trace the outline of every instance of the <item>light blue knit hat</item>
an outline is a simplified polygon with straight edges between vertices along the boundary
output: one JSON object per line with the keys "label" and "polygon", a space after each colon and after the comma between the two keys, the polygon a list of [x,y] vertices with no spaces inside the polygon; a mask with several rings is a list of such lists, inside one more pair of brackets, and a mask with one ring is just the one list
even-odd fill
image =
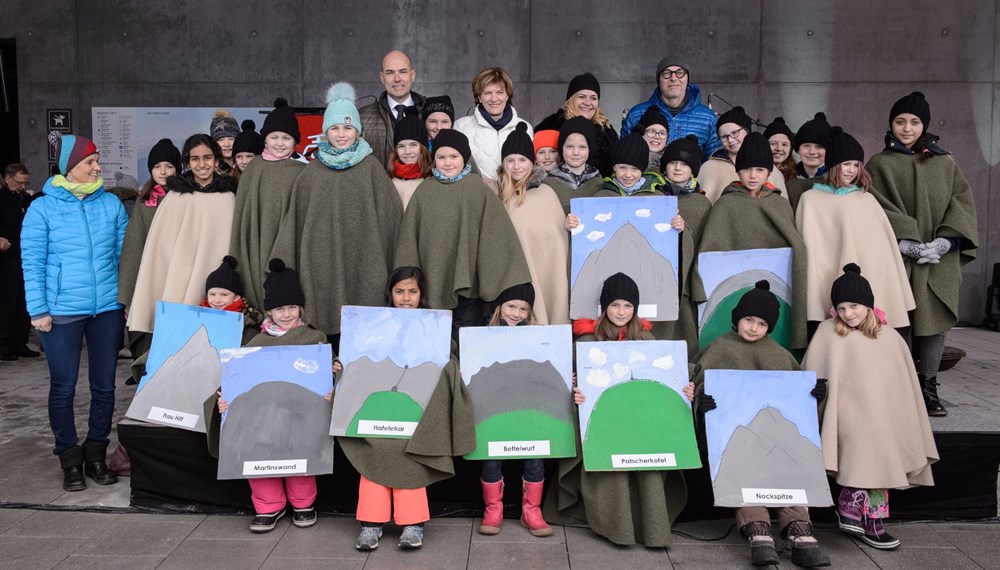
{"label": "light blue knit hat", "polygon": [[343,124],[353,127],[361,134],[362,130],[361,122],[358,110],[354,102],[355,98],[355,90],[351,85],[345,82],[339,82],[332,85],[327,92],[328,105],[324,113],[322,128],[324,135],[331,126]]}

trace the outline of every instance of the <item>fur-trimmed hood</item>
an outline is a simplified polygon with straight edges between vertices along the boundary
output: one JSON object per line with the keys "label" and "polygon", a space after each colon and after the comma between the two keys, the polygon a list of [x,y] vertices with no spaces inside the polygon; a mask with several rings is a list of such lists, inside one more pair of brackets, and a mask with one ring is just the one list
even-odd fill
{"label": "fur-trimmed hood", "polygon": [[[596,319],[582,318],[573,321],[572,328],[574,336],[581,336],[595,333],[597,320]],[[652,323],[645,319],[640,319],[641,324],[644,331],[652,331]]]}
{"label": "fur-trimmed hood", "polygon": [[235,194],[237,190],[238,182],[234,177],[216,173],[211,183],[207,186],[202,187],[195,181],[192,171],[187,171],[178,176],[172,176],[168,178],[166,184],[167,190],[180,193],[190,193],[199,192],[208,193],[229,192]]}
{"label": "fur-trimmed hood", "polygon": [[535,166],[532,171],[526,184],[526,189],[532,189],[540,186],[549,173],[539,166]]}

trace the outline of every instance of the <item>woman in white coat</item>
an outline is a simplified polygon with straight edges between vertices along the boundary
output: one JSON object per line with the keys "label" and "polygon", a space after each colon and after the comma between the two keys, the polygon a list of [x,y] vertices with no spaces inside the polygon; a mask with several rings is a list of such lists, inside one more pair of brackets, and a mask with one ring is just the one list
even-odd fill
{"label": "woman in white coat", "polygon": [[498,67],[483,69],[472,81],[472,90],[476,105],[471,115],[457,119],[454,128],[464,134],[469,140],[473,160],[481,173],[493,174],[498,171],[501,164],[501,152],[504,141],[515,129],[518,123],[526,123],[528,136],[533,136],[532,127],[524,119],[520,118],[511,103],[514,95],[513,81],[506,71]]}

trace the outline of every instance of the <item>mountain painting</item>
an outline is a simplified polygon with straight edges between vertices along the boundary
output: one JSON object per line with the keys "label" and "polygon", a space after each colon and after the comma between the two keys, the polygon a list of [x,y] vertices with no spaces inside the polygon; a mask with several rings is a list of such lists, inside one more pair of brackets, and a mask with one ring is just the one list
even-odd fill
{"label": "mountain painting", "polygon": [[451,312],[443,310],[405,309],[378,307],[344,306],[342,312],[340,359],[344,369],[336,388],[332,420],[329,426],[329,434],[334,436],[388,438],[410,438],[413,433],[450,357],[451,343]]}
{"label": "mountain painting", "polygon": [[792,248],[776,248],[717,252],[703,252],[698,255],[698,268],[708,300],[699,306],[699,346],[703,349],[716,338],[732,330],[732,311],[744,293],[754,288],[756,282],[763,279],[770,283],[770,291],[776,295],[780,305],[778,322],[769,333],[780,346],[788,348],[791,343],[792,316],[791,309],[792,265]]}
{"label": "mountain painting", "polygon": [[333,389],[332,350],[330,344],[321,345],[248,347],[221,351],[222,369],[222,395],[229,403],[229,408],[222,416],[220,433],[218,478],[222,480],[284,476],[332,474],[334,440],[328,434],[332,406],[324,399]]}
{"label": "mountain painting", "polygon": [[477,446],[465,459],[576,457],[577,453],[572,401],[572,334],[570,325],[516,326],[467,327],[460,330],[461,374],[473,404]]}
{"label": "mountain painting", "polygon": [[156,310],[153,339],[144,373],[125,416],[132,419],[204,433],[206,429],[203,409],[204,403],[220,386],[221,373],[219,350],[239,347],[242,339],[243,315],[239,313],[159,301]]}
{"label": "mountain painting", "polygon": [[612,341],[608,342],[580,342],[576,343],[577,384],[587,400],[578,407],[585,471],[665,470],[700,468],[701,462],[695,436],[691,404],[681,392],[688,383],[687,347],[684,341]]}
{"label": "mountain painting", "polygon": [[815,371],[770,371],[706,370],[704,390],[716,400],[717,408],[705,414],[705,425],[711,476],[716,506],[724,507],[797,505],[819,507],[833,505],[822,454],[816,400],[810,393],[816,382]]}
{"label": "mountain painting", "polygon": [[572,230],[572,246],[570,318],[596,318],[599,314],[599,298],[603,283],[607,277],[619,272],[629,275],[637,284],[640,292],[640,305],[636,308],[640,317],[655,321],[670,321],[678,319],[678,303],[679,233],[671,227],[671,220],[677,213],[677,197],[659,197],[626,198],[580,198],[571,200],[571,211],[580,218],[580,224]]}

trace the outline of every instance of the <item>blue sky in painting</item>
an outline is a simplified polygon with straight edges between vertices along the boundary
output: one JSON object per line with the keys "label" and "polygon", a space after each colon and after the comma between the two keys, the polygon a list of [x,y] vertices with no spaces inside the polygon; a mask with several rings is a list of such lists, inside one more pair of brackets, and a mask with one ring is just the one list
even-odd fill
{"label": "blue sky in painting", "polygon": [[619,228],[626,223],[631,223],[647,238],[655,251],[671,262],[676,278],[678,263],[678,232],[670,228],[671,219],[678,213],[676,197],[657,196],[653,197],[641,197],[577,198],[571,200],[571,212],[580,218],[581,224],[572,231],[572,260],[571,283],[574,283],[586,259],[593,251],[604,247]]}
{"label": "blue sky in painting", "polygon": [[489,366],[497,362],[509,362],[514,360],[529,359],[539,362],[550,361],[556,369],[563,373],[567,386],[571,386],[572,362],[572,334],[570,325],[553,325],[549,326],[517,326],[465,327],[460,330],[461,350],[460,361],[463,381],[468,385],[473,377],[481,368]]}
{"label": "blue sky in painting", "polygon": [[398,366],[416,366],[429,361],[444,367],[450,358],[451,338],[451,312],[443,310],[405,309],[381,307],[344,306],[342,312],[340,352],[339,357],[345,366],[365,355],[375,363],[389,358]]}
{"label": "blue sky in painting", "polygon": [[777,408],[785,418],[795,424],[801,434],[817,446],[821,447],[817,415],[817,401],[809,392],[815,387],[816,376],[814,371],[758,371],[736,370],[706,370],[704,391],[714,398],[718,407],[705,415],[706,434],[709,450],[709,460],[712,479],[716,476],[724,449],[736,428],[749,425],[760,410],[769,407]]}

